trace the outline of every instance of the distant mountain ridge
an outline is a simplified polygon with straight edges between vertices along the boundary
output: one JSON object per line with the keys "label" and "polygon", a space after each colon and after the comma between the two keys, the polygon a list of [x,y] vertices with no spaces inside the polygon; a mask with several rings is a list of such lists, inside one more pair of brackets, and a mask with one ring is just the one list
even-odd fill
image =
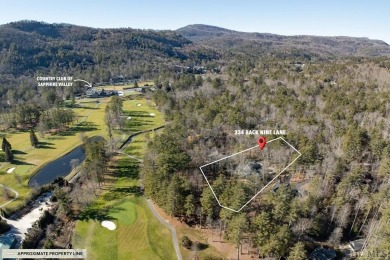
{"label": "distant mountain ridge", "polygon": [[[203,48],[198,48],[189,40],[174,31],[164,30],[144,30],[127,28],[107,29],[101,29],[65,24],[52,24],[34,21],[21,21],[0,25],[0,75],[7,74],[17,76],[30,74],[42,70],[80,71],[85,69],[115,67],[129,68],[133,70],[137,66],[141,68],[146,66],[170,62],[179,62],[185,60],[195,60],[213,58],[208,55],[216,55]],[[133,76],[140,75],[140,72],[134,71]]]}
{"label": "distant mountain ridge", "polygon": [[236,54],[242,54],[256,56],[266,55],[278,58],[289,57],[310,59],[314,57],[334,57],[361,56],[365,57],[390,56],[390,46],[382,41],[365,38],[343,37],[303,36],[287,36],[265,33],[251,33],[239,32],[209,25],[190,25],[174,31],[168,30],[144,30],[128,28],[106,29],[93,28],[68,24],[52,24],[34,21],[21,21],[0,25],[0,85],[9,86],[12,80],[24,76],[30,77],[36,74],[58,73],[83,76],[84,74],[96,82],[109,81],[112,77],[123,74],[128,78],[136,78],[146,74],[157,73],[161,65],[174,65],[182,63],[197,64],[212,60],[228,60]]}
{"label": "distant mountain ridge", "polygon": [[307,35],[287,36],[265,33],[254,33],[240,32],[219,27],[200,24],[194,24],[175,30],[180,34],[191,41],[215,48],[219,48],[245,51],[250,52],[292,52],[296,51],[301,52],[305,52],[309,54],[316,54],[322,56],[357,56],[372,57],[379,56],[390,56],[390,46],[382,40],[373,40],[362,37],[363,38],[340,36],[311,36]]}

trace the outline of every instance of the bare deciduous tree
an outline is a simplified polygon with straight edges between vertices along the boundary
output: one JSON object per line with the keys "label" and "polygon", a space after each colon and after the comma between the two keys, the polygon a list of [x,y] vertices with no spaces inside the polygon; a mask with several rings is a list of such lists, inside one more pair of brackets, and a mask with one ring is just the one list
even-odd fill
{"label": "bare deciduous tree", "polygon": [[8,189],[7,188],[3,186],[2,189],[2,196],[4,200],[8,200],[12,197],[11,196]]}
{"label": "bare deciduous tree", "polygon": [[336,227],[331,234],[328,240],[328,243],[334,246],[335,246],[339,245],[342,235],[342,231],[343,231],[341,227]]}
{"label": "bare deciduous tree", "polygon": [[297,223],[293,226],[292,230],[297,234],[298,234],[298,239],[308,230],[312,227],[313,220],[306,218],[300,218]]}
{"label": "bare deciduous tree", "polygon": [[80,164],[80,160],[78,159],[73,159],[70,161],[70,165],[73,171],[77,166],[81,165]]}
{"label": "bare deciduous tree", "polygon": [[20,186],[23,186],[23,180],[21,176],[15,173],[14,172],[14,177],[16,181],[17,181]]}
{"label": "bare deciduous tree", "polygon": [[337,222],[339,227],[345,227],[348,223],[349,218],[350,214],[351,208],[350,204],[344,204],[341,208],[337,215],[337,217],[336,222]]}

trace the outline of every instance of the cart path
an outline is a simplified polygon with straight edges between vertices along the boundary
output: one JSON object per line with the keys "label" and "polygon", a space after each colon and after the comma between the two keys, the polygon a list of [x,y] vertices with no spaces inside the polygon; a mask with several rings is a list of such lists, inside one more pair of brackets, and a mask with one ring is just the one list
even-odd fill
{"label": "cart path", "polygon": [[153,205],[151,201],[152,200],[147,199],[147,203],[152,212],[159,221],[163,224],[170,229],[172,235],[172,239],[177,257],[178,260],[182,260],[182,256],[180,251],[179,246],[177,235],[175,228],[168,222],[164,219],[162,217],[156,210]]}
{"label": "cart path", "polygon": [[2,184],[0,184],[0,187],[12,192],[15,194],[14,198],[13,198],[2,205],[0,205],[0,209],[1,208],[7,205],[15,200],[19,197],[19,193],[15,190]]}

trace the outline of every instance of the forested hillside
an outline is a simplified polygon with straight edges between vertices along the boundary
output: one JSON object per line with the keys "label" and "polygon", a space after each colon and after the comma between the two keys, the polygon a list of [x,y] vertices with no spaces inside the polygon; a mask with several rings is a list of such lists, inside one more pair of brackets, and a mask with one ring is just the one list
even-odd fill
{"label": "forested hillside", "polygon": [[[298,65],[276,59],[262,60],[241,59],[231,63],[226,67],[224,76],[208,76],[200,86],[196,77],[180,74],[158,79],[156,85],[170,83],[171,88],[164,88],[153,95],[154,99],[171,123],[160,136],[151,141],[145,161],[144,176],[145,192],[169,213],[190,223],[197,223],[222,234],[225,239],[238,245],[252,245],[263,256],[286,257],[295,250],[301,250],[305,256],[298,259],[307,259],[307,253],[320,243],[337,249],[340,244],[360,238],[364,238],[364,248],[384,250],[389,249],[390,144],[389,140],[390,122],[390,70],[383,66],[383,61],[367,60],[340,60],[336,62],[318,62]],[[274,129],[288,129],[286,139],[303,154],[288,172],[289,176],[304,176],[300,184],[287,182],[274,192],[267,191],[238,213],[220,208],[197,167],[255,145],[257,137],[233,135],[235,129]],[[229,186],[222,178],[213,183],[216,194],[233,205],[242,205],[249,192],[240,182]],[[304,247],[297,242],[304,242]]]}
{"label": "forested hillside", "polygon": [[334,58],[338,57],[357,56],[373,57],[378,56],[390,56],[390,46],[384,42],[379,40],[373,40],[366,38],[345,37],[341,36],[337,37],[313,36],[304,35],[292,36],[286,36],[267,33],[248,33],[235,31],[213,26],[198,24],[194,24],[179,29],[176,31],[188,39],[203,45],[220,49],[232,50],[249,54],[284,57],[293,55],[298,57],[313,58]]}
{"label": "forested hillside", "polygon": [[128,28],[118,29],[98,29],[65,24],[50,24],[32,21],[21,21],[0,26],[0,93],[3,97],[3,103],[5,95],[9,89],[19,92],[18,97],[29,100],[34,93],[26,94],[25,92],[37,92],[35,76],[48,76],[52,75],[80,77],[93,82],[109,82],[118,77],[129,79],[144,77],[149,79],[158,72],[161,68],[186,62],[193,65],[214,59],[219,55],[214,51],[193,45],[191,41],[172,31],[141,30]]}

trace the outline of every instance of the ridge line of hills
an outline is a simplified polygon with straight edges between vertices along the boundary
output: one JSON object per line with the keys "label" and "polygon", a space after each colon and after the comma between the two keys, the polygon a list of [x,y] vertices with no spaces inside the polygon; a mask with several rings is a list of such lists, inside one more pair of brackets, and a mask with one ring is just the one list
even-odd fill
{"label": "ridge line of hills", "polygon": [[[176,31],[186,33],[184,34],[190,33],[190,31],[198,30],[200,31],[202,30],[206,32],[213,32],[221,34],[238,35],[238,34],[243,36],[247,35],[251,35],[257,37],[263,36],[264,38],[268,36],[270,37],[289,38],[333,38],[357,39],[371,41],[376,42],[379,44],[383,44],[389,46],[385,41],[378,39],[370,39],[372,38],[361,36],[363,37],[347,36],[339,35],[335,36],[317,35],[304,34],[290,35],[277,34],[273,33],[261,32],[246,32],[234,30],[229,29],[217,26],[201,24],[192,24],[177,29]],[[188,37],[192,38],[191,36]]]}
{"label": "ridge line of hills", "polygon": [[[263,56],[299,60],[332,59],[351,57],[390,57],[390,46],[382,41],[365,38],[314,36],[287,36],[265,33],[251,33],[239,32],[219,27],[199,24],[185,26],[174,31],[170,30],[152,30],[125,28],[109,29],[102,29],[66,24],[55,24],[33,21],[20,21],[0,25],[0,84],[6,88],[19,83],[20,77],[30,77],[34,75],[60,72],[79,76],[90,75],[96,81],[102,82],[107,81],[115,75],[126,73],[128,78],[136,78],[142,75],[150,76],[158,72],[162,66],[170,66],[178,64],[185,64],[198,65],[213,62],[222,62],[230,60],[238,55],[244,55],[248,57],[259,57]],[[0,87],[0,93],[4,93]]]}
{"label": "ridge line of hills", "polygon": [[381,40],[373,40],[366,37],[334,36],[321,36],[301,35],[287,36],[268,33],[252,33],[235,31],[219,27],[199,24],[184,26],[175,31],[192,41],[211,47],[238,50],[247,50],[248,53],[253,53],[257,54],[264,53],[281,53],[285,52],[294,53],[303,53],[315,56],[337,57],[354,56],[371,57],[386,56],[390,56],[390,45]]}

